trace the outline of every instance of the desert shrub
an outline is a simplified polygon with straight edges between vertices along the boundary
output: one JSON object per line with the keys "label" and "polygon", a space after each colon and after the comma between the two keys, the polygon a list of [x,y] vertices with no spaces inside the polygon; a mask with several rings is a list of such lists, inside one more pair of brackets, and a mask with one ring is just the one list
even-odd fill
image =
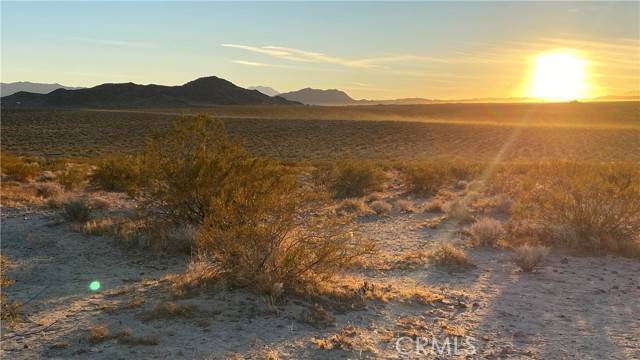
{"label": "desert shrub", "polygon": [[46,199],[54,198],[60,196],[63,192],[60,186],[54,183],[41,183],[36,185],[35,190],[36,188],[36,196]]}
{"label": "desert shrub", "polygon": [[536,266],[547,256],[548,252],[548,248],[541,246],[535,246],[523,245],[515,249],[513,255],[512,260],[521,270],[525,272],[529,272],[533,271]]}
{"label": "desert shrub", "polygon": [[480,173],[480,165],[460,161],[432,161],[430,162],[418,163],[405,166],[403,172],[409,192],[419,195],[424,196],[432,195],[438,192],[438,190],[445,186],[452,185],[456,187],[464,185],[475,176]]}
{"label": "desert shrub", "polygon": [[405,167],[404,173],[405,179],[409,192],[423,196],[433,195],[446,184],[451,181],[450,173],[445,163],[434,162]]}
{"label": "desert shrub", "polygon": [[343,216],[344,215],[350,215],[361,216],[366,215],[371,212],[367,206],[362,199],[357,199],[353,198],[351,199],[346,199],[340,202],[336,208],[336,214]]}
{"label": "desert shrub", "polygon": [[337,218],[328,211],[318,211],[324,202],[317,201],[308,191],[299,187],[294,177],[269,160],[255,159],[242,166],[238,166],[235,178],[218,197],[212,198],[210,211],[207,215],[198,239],[199,249],[217,260],[227,272],[227,276],[233,283],[243,286],[249,285],[264,293],[270,294],[282,287],[286,290],[295,290],[297,285],[327,279],[351,262],[355,258],[370,251],[369,244],[354,236],[347,218]]}
{"label": "desert shrub", "polygon": [[455,268],[459,268],[463,269],[465,268],[472,267],[473,263],[467,258],[466,253],[449,242],[446,242],[441,244],[432,252],[430,257],[434,263],[443,266],[454,269]]}
{"label": "desert shrub", "polygon": [[378,191],[382,190],[386,177],[383,171],[374,164],[366,162],[341,162],[336,165],[332,172],[329,182],[329,189],[336,198],[342,198],[361,197],[372,191]]}
{"label": "desert shrub", "polygon": [[91,184],[106,191],[117,191],[122,192],[135,193],[140,177],[140,172],[139,159],[135,157],[124,155],[112,155],[100,161],[95,169],[89,178]]}
{"label": "desert shrub", "polygon": [[0,156],[2,172],[11,178],[18,181],[24,181],[32,179],[38,175],[40,171],[40,166],[37,162],[33,162],[21,157],[6,153],[2,153]]}
{"label": "desert shrub", "polygon": [[6,294],[7,288],[13,285],[15,282],[4,275],[10,262],[5,256],[0,256],[0,319],[3,322],[8,323],[8,327],[13,327],[22,319],[22,305],[18,302],[9,300]]}
{"label": "desert shrub", "polygon": [[105,210],[110,208],[112,204],[109,200],[99,197],[92,197],[89,201],[90,207],[93,209]]}
{"label": "desert shrub", "polygon": [[381,215],[388,214],[390,213],[392,209],[392,205],[382,200],[378,200],[380,201],[375,201],[370,204],[369,206],[376,214]]}
{"label": "desert shrub", "polygon": [[87,166],[81,165],[69,165],[65,169],[60,171],[57,175],[57,181],[67,190],[72,190],[80,187],[86,181],[89,170]]}
{"label": "desert shrub", "polygon": [[252,171],[250,168],[253,158],[237,143],[228,138],[222,122],[213,120],[204,115],[200,115],[195,118],[185,117],[178,119],[166,133],[154,135],[147,144],[140,161],[141,167],[140,195],[142,199],[142,207],[148,211],[150,215],[177,224],[186,223],[200,225],[209,211],[211,200],[220,197],[234,183],[241,180],[235,178],[242,175],[240,171]]}
{"label": "desert shrub", "polygon": [[415,212],[415,209],[412,201],[401,199],[399,199],[394,202],[393,207],[396,211],[401,212],[408,213]]}
{"label": "desert shrub", "polygon": [[496,246],[499,240],[500,240],[505,236],[505,231],[504,227],[500,221],[490,218],[482,218],[471,225],[468,230],[476,244],[483,246]]}
{"label": "desert shrub", "polygon": [[152,217],[163,219],[172,224],[191,224],[199,229],[196,244],[198,252],[218,263],[223,274],[232,284],[251,287],[261,292],[272,293],[279,288],[294,290],[300,284],[328,278],[356,257],[372,250],[371,246],[353,235],[348,218],[337,218],[328,211],[328,200],[300,184],[291,169],[271,160],[252,156],[239,144],[228,139],[221,122],[212,120],[205,116],[179,119],[166,134],[156,136],[148,143],[141,160],[142,180],[140,190],[144,206]]}
{"label": "desert shrub", "polygon": [[89,329],[89,333],[88,340],[91,344],[97,344],[106,341],[110,340],[112,338],[107,327],[100,325],[93,327]]}
{"label": "desert shrub", "polygon": [[597,164],[551,163],[537,166],[530,171],[522,188],[527,190],[518,195],[513,211],[512,221],[516,224],[526,222],[531,224],[538,229],[535,235],[540,242],[549,246],[566,247],[601,253],[611,252],[624,254],[636,251],[640,245],[638,241],[640,234],[640,167],[634,164]]}
{"label": "desert shrub", "polygon": [[469,222],[473,220],[473,216],[470,210],[466,200],[462,199],[454,199],[443,204],[442,207],[446,214],[448,218],[461,222]]}
{"label": "desert shrub", "polygon": [[63,205],[63,216],[69,221],[82,223],[88,221],[91,217],[91,209],[89,205],[85,199],[80,198],[76,198],[67,200]]}
{"label": "desert shrub", "polygon": [[444,212],[444,205],[442,201],[438,199],[433,199],[423,204],[422,208],[423,212]]}

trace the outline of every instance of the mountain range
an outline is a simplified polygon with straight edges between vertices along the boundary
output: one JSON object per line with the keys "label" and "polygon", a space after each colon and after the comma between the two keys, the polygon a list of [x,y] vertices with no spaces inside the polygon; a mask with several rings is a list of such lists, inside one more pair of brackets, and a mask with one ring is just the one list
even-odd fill
{"label": "mountain range", "polygon": [[90,88],[71,90],[60,88],[47,94],[40,94],[28,92],[20,92],[1,98],[2,108],[20,108],[24,109],[37,108],[117,107],[185,106],[238,105],[255,105],[280,104],[287,105],[300,104],[280,97],[270,97],[256,90],[250,90],[239,87],[228,81],[217,77],[213,76],[196,79],[180,86],[148,85],[141,85],[132,83],[104,84]]}
{"label": "mountain range", "polygon": [[22,82],[14,82],[10,83],[0,83],[0,96],[8,96],[21,91],[42,94],[46,94],[51,92],[60,88],[70,90],[83,89],[80,87],[71,87],[62,85],[57,83],[49,84],[44,83]]}
{"label": "mountain range", "polygon": [[[419,98],[408,98],[381,100],[354,99],[345,92],[337,89],[324,90],[309,88],[283,93],[267,86],[254,86],[246,89],[239,87],[228,81],[214,76],[197,79],[180,86],[148,85],[140,85],[132,83],[104,84],[89,88],[79,88],[69,87],[58,84],[46,84],[27,82],[1,83],[2,98],[1,103],[3,108],[14,108],[29,109],[33,108],[124,107],[152,107],[234,105],[250,105],[279,104],[284,105],[297,104],[333,106],[358,105],[403,105],[454,102],[464,103],[517,102],[532,102],[540,100],[528,98],[484,98],[449,100],[443,100]],[[603,101],[640,100],[640,92],[632,91],[615,95],[603,96],[588,100],[595,101]]]}

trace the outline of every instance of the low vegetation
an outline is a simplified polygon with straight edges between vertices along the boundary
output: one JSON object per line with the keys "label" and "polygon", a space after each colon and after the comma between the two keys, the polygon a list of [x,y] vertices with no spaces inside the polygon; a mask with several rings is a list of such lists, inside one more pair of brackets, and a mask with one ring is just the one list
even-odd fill
{"label": "low vegetation", "polygon": [[121,154],[116,154],[107,157],[99,162],[96,168],[92,173],[89,178],[91,184],[101,189],[108,191],[114,191],[125,192],[135,194],[140,180],[140,167],[138,158]]}
{"label": "low vegetation", "polygon": [[449,269],[460,269],[462,270],[473,266],[473,263],[467,258],[466,253],[449,242],[444,242],[439,245],[431,254],[430,258],[434,263],[438,265],[443,266]]}
{"label": "low vegetation", "polygon": [[474,244],[482,246],[489,246],[493,247],[497,246],[499,241],[503,239],[505,235],[505,230],[503,224],[499,221],[492,218],[483,218],[478,220],[470,226],[468,230],[472,237]]}
{"label": "low vegetation", "polygon": [[523,245],[516,248],[513,255],[512,260],[522,271],[527,272],[532,272],[539,263],[548,255],[549,249],[543,246],[535,246]]}
{"label": "low vegetation", "polygon": [[91,217],[91,209],[85,198],[72,198],[63,203],[63,216],[69,221],[79,223],[84,223],[88,221]]}
{"label": "low vegetation", "polygon": [[147,213],[152,217],[171,225],[190,224],[198,230],[194,250],[217,263],[224,277],[239,286],[249,286],[260,292],[269,294],[280,293],[284,290],[296,290],[302,285],[330,277],[354,259],[372,251],[372,244],[355,236],[351,229],[350,218],[337,218],[328,208],[327,198],[301,185],[292,171],[273,160],[252,156],[239,144],[228,138],[221,122],[212,120],[205,116],[183,118],[177,121],[169,132],[155,136],[148,144],[142,157],[140,195]]}
{"label": "low vegetation", "polygon": [[[635,164],[582,164],[556,162],[534,165],[523,175],[519,177],[522,182],[513,211],[511,226],[515,234],[528,236],[547,246],[573,248],[594,253],[616,253],[635,256],[640,255],[640,167]],[[529,229],[526,234],[522,234],[524,228]]]}
{"label": "low vegetation", "polygon": [[22,305],[18,302],[9,299],[6,293],[7,289],[14,284],[14,281],[8,278],[5,273],[8,266],[12,263],[4,256],[0,256],[0,320],[10,328],[15,326],[22,318]]}
{"label": "low vegetation", "polygon": [[340,162],[330,169],[326,176],[329,176],[328,185],[330,192],[337,198],[346,198],[361,197],[369,193],[382,190],[386,177],[381,168],[369,162]]}

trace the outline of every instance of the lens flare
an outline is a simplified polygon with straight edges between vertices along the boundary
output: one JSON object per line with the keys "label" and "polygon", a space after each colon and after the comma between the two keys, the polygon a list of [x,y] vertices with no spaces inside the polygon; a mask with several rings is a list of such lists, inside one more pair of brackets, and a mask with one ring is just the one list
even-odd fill
{"label": "lens flare", "polygon": [[100,289],[101,285],[99,281],[92,281],[89,286],[89,289],[92,291],[98,291]]}

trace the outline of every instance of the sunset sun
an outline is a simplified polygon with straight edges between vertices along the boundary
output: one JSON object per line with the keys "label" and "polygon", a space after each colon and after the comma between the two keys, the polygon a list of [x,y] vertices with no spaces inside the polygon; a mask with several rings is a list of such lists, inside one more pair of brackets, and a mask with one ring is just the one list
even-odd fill
{"label": "sunset sun", "polygon": [[586,61],[577,55],[571,52],[553,52],[541,54],[535,58],[532,71],[531,78],[530,96],[536,98],[548,100],[571,100],[586,97],[588,96],[588,90]]}

